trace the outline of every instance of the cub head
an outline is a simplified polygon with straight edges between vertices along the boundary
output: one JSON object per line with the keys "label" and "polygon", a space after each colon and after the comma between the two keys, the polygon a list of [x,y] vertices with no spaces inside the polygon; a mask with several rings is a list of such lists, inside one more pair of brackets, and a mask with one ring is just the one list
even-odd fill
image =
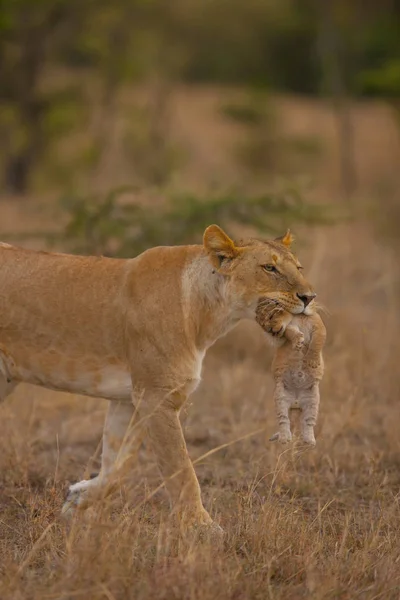
{"label": "cub head", "polygon": [[293,238],[289,230],[282,237],[266,241],[254,239],[243,240],[236,243],[217,225],[211,225],[205,230],[203,239],[204,247],[215,270],[226,278],[226,292],[231,303],[242,313],[242,317],[248,317],[253,318],[258,305],[268,300],[273,301],[287,311],[295,315],[302,313],[308,315],[313,314],[314,299],[316,295],[303,274],[301,265],[299,261],[290,249]]}

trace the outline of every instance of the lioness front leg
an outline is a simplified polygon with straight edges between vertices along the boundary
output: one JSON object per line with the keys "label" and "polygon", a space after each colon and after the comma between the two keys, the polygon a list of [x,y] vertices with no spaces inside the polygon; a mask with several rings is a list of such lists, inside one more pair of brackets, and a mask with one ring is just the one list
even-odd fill
{"label": "lioness front leg", "polygon": [[135,408],[132,403],[114,402],[110,402],[107,413],[103,433],[103,442],[101,469],[99,474],[93,478],[88,480],[83,480],[70,486],[67,497],[62,510],[63,514],[70,514],[76,507],[85,508],[89,505],[94,493],[98,491],[109,484],[111,477],[119,471],[131,450],[131,441],[129,438],[129,426],[134,424]]}
{"label": "lioness front leg", "polygon": [[187,450],[179,418],[179,409],[184,401],[181,394],[173,394],[155,404],[155,396],[150,403],[155,407],[146,420],[147,424],[148,435],[160,470],[170,497],[171,503],[181,525],[185,528],[200,526],[210,526],[214,532],[222,531],[218,526],[214,524],[209,514],[202,504],[200,486]]}

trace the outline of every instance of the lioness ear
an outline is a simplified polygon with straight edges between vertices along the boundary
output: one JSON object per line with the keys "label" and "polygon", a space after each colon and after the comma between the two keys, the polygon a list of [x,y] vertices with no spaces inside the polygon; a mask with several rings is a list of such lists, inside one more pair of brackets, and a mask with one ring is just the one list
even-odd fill
{"label": "lioness ear", "polygon": [[233,259],[239,254],[239,250],[234,243],[222,229],[216,225],[211,225],[204,231],[203,240],[204,247],[208,253],[211,261],[214,266],[218,268],[221,267],[222,261],[225,259]]}
{"label": "lioness ear", "polygon": [[294,237],[290,231],[290,229],[288,229],[286,233],[282,236],[281,237],[275,238],[275,241],[279,242],[286,246],[289,249],[294,240]]}

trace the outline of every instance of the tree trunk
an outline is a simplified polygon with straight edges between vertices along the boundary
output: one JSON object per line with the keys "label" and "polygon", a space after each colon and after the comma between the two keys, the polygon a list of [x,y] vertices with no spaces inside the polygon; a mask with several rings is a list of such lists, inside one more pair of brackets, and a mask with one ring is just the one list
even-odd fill
{"label": "tree trunk", "polygon": [[357,177],[355,161],[354,138],[354,131],[350,107],[350,99],[346,87],[344,68],[345,62],[349,57],[345,55],[344,46],[333,13],[334,0],[325,0],[318,3],[320,18],[320,28],[318,44],[318,51],[328,94],[333,102],[339,142],[340,172],[341,188],[346,199],[350,200],[357,187]]}
{"label": "tree trunk", "polygon": [[6,192],[10,194],[16,194],[21,195],[27,192],[31,167],[31,161],[29,156],[25,153],[21,152],[20,154],[9,157],[6,162],[4,176],[4,181]]}

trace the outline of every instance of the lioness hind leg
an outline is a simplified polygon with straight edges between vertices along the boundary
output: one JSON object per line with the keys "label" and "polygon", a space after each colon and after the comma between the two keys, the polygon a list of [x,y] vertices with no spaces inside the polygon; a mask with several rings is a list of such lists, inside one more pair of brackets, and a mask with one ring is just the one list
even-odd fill
{"label": "lioness hind leg", "polygon": [[0,373],[0,403],[4,401],[11,393],[15,388],[18,384],[18,382],[12,381],[11,381],[4,375]]}
{"label": "lioness hind leg", "polygon": [[128,430],[130,425],[134,424],[135,408],[132,403],[110,402],[105,422],[103,433],[103,443],[102,460],[100,473],[89,479],[78,482],[70,486],[68,492],[67,497],[62,509],[63,515],[70,515],[77,507],[86,508],[90,503],[93,498],[92,492],[94,493],[108,487],[113,475],[120,471],[126,459],[131,453],[131,442]]}
{"label": "lioness hind leg", "polygon": [[11,356],[5,349],[1,344],[0,346],[0,403],[13,391],[16,386],[18,382],[13,380],[13,372],[15,375],[15,363]]}

